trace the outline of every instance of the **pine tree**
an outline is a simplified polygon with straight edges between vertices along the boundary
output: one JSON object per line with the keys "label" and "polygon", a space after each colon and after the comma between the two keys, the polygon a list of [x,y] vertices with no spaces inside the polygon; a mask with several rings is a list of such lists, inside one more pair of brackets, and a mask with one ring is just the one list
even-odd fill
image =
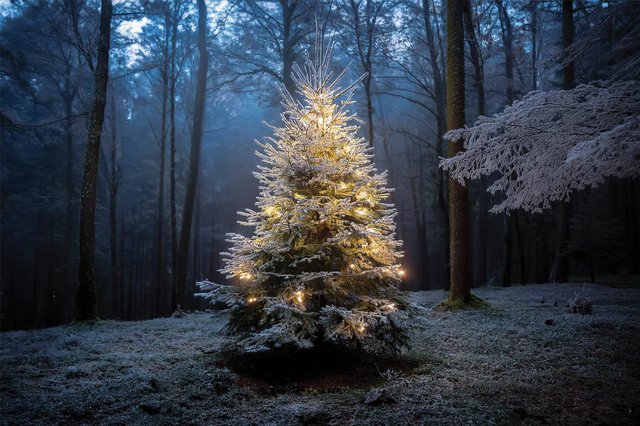
{"label": "pine tree", "polygon": [[250,352],[282,348],[302,349],[329,345],[345,346],[370,352],[396,352],[408,342],[400,320],[406,318],[407,304],[398,296],[398,286],[404,272],[396,262],[402,256],[401,241],[395,239],[395,210],[392,204],[385,203],[391,190],[386,188],[386,173],[378,174],[372,162],[371,150],[363,139],[356,136],[358,129],[356,116],[348,111],[355,83],[344,89],[337,87],[343,74],[334,78],[329,65],[331,50],[317,47],[313,60],[307,60],[305,68],[295,67],[293,74],[300,101],[283,89],[283,127],[274,129],[274,136],[259,144],[263,151],[256,154],[263,160],[255,175],[259,179],[261,191],[256,202],[257,209],[238,213],[247,218],[239,224],[256,228],[251,237],[228,233],[232,246],[229,253],[224,253],[226,265],[221,271],[241,282],[239,286],[224,286],[208,282],[199,283],[203,296],[234,305],[229,327],[241,335],[238,346]]}

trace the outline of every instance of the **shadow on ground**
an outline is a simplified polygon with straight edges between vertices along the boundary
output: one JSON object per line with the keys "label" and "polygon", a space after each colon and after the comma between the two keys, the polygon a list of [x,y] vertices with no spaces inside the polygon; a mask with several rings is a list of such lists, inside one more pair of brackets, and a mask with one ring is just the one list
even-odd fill
{"label": "shadow on ground", "polygon": [[333,347],[324,347],[304,350],[241,354],[228,352],[220,356],[218,365],[228,368],[239,375],[239,382],[253,385],[259,390],[270,392],[278,392],[314,389],[320,391],[328,391],[349,388],[369,388],[385,381],[387,372],[402,376],[409,375],[419,366],[421,361],[415,358],[406,356],[393,357],[365,354]]}

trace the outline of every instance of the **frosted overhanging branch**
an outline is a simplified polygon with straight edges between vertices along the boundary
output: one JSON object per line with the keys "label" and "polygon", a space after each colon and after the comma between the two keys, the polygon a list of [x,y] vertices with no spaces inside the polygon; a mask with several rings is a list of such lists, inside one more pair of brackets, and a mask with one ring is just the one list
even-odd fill
{"label": "frosted overhanging branch", "polygon": [[464,140],[465,150],[453,158],[441,159],[440,166],[462,183],[467,179],[477,179],[497,172],[499,178],[487,189],[491,194],[504,193],[505,199],[490,210],[494,213],[516,209],[537,212],[550,207],[553,200],[569,200],[572,191],[600,185],[607,176],[622,178],[640,176],[640,81],[626,81],[612,84],[596,83],[581,85],[572,90],[534,91],[493,117],[480,117],[472,127],[450,131],[445,136],[446,140]]}

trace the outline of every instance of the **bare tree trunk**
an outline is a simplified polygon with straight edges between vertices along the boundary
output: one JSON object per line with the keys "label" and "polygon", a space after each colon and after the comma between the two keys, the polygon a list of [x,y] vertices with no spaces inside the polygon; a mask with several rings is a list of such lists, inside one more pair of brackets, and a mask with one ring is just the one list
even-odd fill
{"label": "bare tree trunk", "polygon": [[[506,81],[505,105],[510,106],[513,102],[514,98],[513,83],[513,70],[514,66],[513,47],[513,33],[511,21],[505,6],[501,0],[495,0],[498,7],[502,39],[503,40],[505,61],[504,65]],[[503,267],[503,285],[507,286],[511,284],[512,280],[511,270],[513,262],[513,237],[519,233],[518,217],[518,212],[513,212],[507,216],[504,236],[505,252],[505,259]]]}
{"label": "bare tree trunk", "polygon": [[[469,204],[467,188],[449,176],[450,252],[450,274],[451,278],[449,298],[452,301],[469,301],[471,297],[470,242]],[[464,59],[464,36],[461,3],[457,0],[447,0],[447,123],[450,130],[464,127],[465,88]],[[454,156],[463,150],[463,140],[449,142],[449,157]]]}
{"label": "bare tree trunk", "polygon": [[171,258],[172,262],[171,275],[170,306],[172,312],[177,309],[177,297],[178,293],[177,284],[177,257],[178,252],[177,229],[176,194],[176,134],[175,113],[176,79],[177,81],[176,65],[177,30],[180,4],[174,4],[171,40],[171,71],[169,92],[170,108],[170,184],[171,248]]}
{"label": "bare tree trunk", "polygon": [[[445,105],[447,101],[445,98],[445,86],[438,58],[438,49],[436,45],[435,37],[433,28],[431,24],[430,0],[422,0],[422,6],[423,18],[424,22],[433,80],[434,98],[436,105],[436,130],[437,134],[436,149],[438,156],[444,157],[443,144],[443,136],[446,130],[446,118]],[[445,179],[446,179],[445,173],[440,169],[438,172],[438,205],[440,209],[443,221],[445,238],[449,239],[450,231],[450,226],[446,195]],[[450,254],[449,250],[445,250],[445,261],[447,265],[446,271],[445,288],[448,289],[449,279]],[[450,245],[448,239],[446,246]]]}
{"label": "bare tree trunk", "polygon": [[506,105],[508,106],[512,104],[514,99],[513,86],[513,76],[514,60],[512,43],[513,45],[513,33],[511,20],[505,7],[502,0],[495,0],[498,7],[502,38],[504,47],[505,64],[506,90],[505,94],[506,96]]}
{"label": "bare tree trunk", "polygon": [[[470,0],[463,0],[462,5],[466,38],[474,70],[474,85],[477,95],[477,109],[478,116],[482,116],[486,115],[486,105],[484,83],[484,75],[482,55],[475,31]],[[478,231],[479,249],[477,255],[477,261],[479,265],[476,283],[483,285],[487,283],[487,254],[488,244],[487,240],[488,214],[489,202],[486,190],[487,186],[487,180],[485,176],[482,176],[479,184],[479,216],[478,220],[479,224]]]}
{"label": "bare tree trunk", "polygon": [[198,40],[199,60],[192,132],[192,139],[189,168],[189,173],[186,190],[178,256],[178,279],[177,284],[178,298],[178,304],[184,304],[187,273],[187,266],[195,197],[199,172],[199,167],[202,137],[202,133],[206,88],[207,71],[209,63],[209,55],[206,44],[207,20],[207,10],[204,0],[198,0]]}
{"label": "bare tree trunk", "polygon": [[95,275],[95,227],[96,189],[99,160],[99,148],[106,101],[109,67],[110,29],[112,13],[112,0],[101,0],[100,30],[97,65],[96,64],[94,96],[89,119],[88,138],[85,157],[80,208],[80,225],[79,246],[80,250],[78,279],[79,283],[78,294],[76,304],[76,320],[80,321],[97,319],[97,305]]}
{"label": "bare tree trunk", "polygon": [[537,70],[537,64],[538,48],[537,44],[538,42],[537,38],[538,28],[538,15],[537,0],[532,0],[529,6],[531,9],[531,42],[532,46],[531,67],[531,84],[532,90],[537,90],[538,86]]}
{"label": "bare tree trunk", "polygon": [[[551,273],[550,280],[554,282],[564,282],[568,281],[569,271],[569,260],[567,251],[567,247],[570,236],[570,229],[571,203],[560,201],[559,226],[558,240],[554,262]],[[563,0],[562,5],[562,31],[564,52],[563,67],[563,89],[572,89],[574,86],[574,65],[570,51],[573,44],[573,0]]]}
{"label": "bare tree trunk", "polygon": [[372,53],[374,49],[376,25],[378,17],[384,5],[384,1],[375,4],[370,0],[366,0],[365,6],[364,23],[360,14],[360,8],[361,2],[353,0],[349,0],[349,5],[353,19],[353,26],[358,59],[365,75],[362,81],[365,97],[367,109],[367,137],[370,147],[374,147],[374,132],[373,113],[374,115],[372,88],[373,72]]}
{"label": "bare tree trunk", "polygon": [[[63,253],[63,268],[62,277],[64,285],[63,290],[59,296],[64,295],[65,302],[70,295],[72,286],[73,279],[71,275],[71,243],[73,236],[73,229],[75,194],[74,169],[74,140],[71,120],[65,120],[64,125],[64,131],[66,147],[66,202],[65,223]],[[69,118],[73,113],[73,103],[75,96],[71,81],[71,64],[67,62],[64,86],[65,115]]]}
{"label": "bare tree trunk", "polygon": [[33,263],[33,275],[31,295],[31,321],[30,326],[37,328],[39,324],[40,290],[39,292],[40,287],[39,283],[40,279],[41,259],[41,238],[43,223],[43,209],[38,209],[36,222]]}
{"label": "bare tree trunk", "polygon": [[156,243],[155,252],[156,260],[154,280],[154,286],[155,290],[153,295],[155,315],[160,315],[162,311],[161,306],[165,271],[164,254],[164,188],[166,145],[167,108],[169,84],[168,78],[169,68],[170,20],[170,10],[166,5],[165,14],[165,38],[163,48],[163,65],[161,73],[162,83],[162,98],[161,121],[160,146],[160,170],[158,196],[158,205],[156,229]]}
{"label": "bare tree trunk", "polygon": [[287,0],[281,2],[283,13],[282,53],[282,58],[283,62],[282,67],[282,80],[286,89],[291,95],[295,97],[295,90],[296,88],[292,78],[292,72],[294,60],[294,52],[295,44],[292,38],[291,29],[293,21],[293,15],[297,6],[297,2],[292,3]]}
{"label": "bare tree trunk", "polygon": [[201,212],[202,192],[199,185],[196,190],[195,210],[194,215],[193,238],[193,267],[192,274],[195,279],[200,279],[200,273],[201,269],[200,260],[201,259],[200,252],[200,232],[199,232],[201,224],[200,225]]}
{"label": "bare tree trunk", "polygon": [[119,186],[119,172],[117,164],[117,136],[116,131],[117,127],[116,120],[117,119],[116,112],[115,98],[112,91],[111,100],[111,129],[110,164],[111,168],[110,177],[109,200],[110,249],[111,265],[111,283],[112,305],[112,315],[117,318],[119,311],[118,307],[120,282],[119,275],[118,242],[117,233],[117,201]]}

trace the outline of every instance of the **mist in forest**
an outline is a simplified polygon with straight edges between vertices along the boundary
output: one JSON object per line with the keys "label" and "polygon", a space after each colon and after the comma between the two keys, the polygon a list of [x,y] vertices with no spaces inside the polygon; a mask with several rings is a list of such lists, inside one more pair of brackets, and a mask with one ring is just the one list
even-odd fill
{"label": "mist in forest", "polygon": [[[3,329],[42,328],[71,322],[75,317],[82,271],[93,273],[97,314],[102,319],[137,320],[171,315],[175,310],[207,309],[206,301],[194,297],[197,280],[234,284],[218,270],[224,266],[220,253],[230,249],[225,234],[237,232],[250,236],[252,229],[239,225],[237,212],[254,206],[258,192],[256,141],[265,141],[282,122],[282,91],[297,94],[291,71],[313,53],[317,38],[333,48],[332,68],[336,76],[346,69],[342,85],[357,81],[351,109],[360,119],[359,135],[370,144],[378,171],[388,170],[388,185],[395,189],[390,198],[397,208],[397,237],[404,242],[402,290],[449,290],[449,207],[447,175],[438,162],[449,155],[447,146],[446,3],[440,0],[213,0],[201,1],[171,0],[68,1],[6,0],[0,2],[1,324]],[[565,2],[534,0],[463,0],[465,65],[465,125],[472,126],[479,116],[494,116],[532,91],[567,90],[596,80],[623,79],[630,59],[639,55],[640,2],[577,0],[567,13]],[[520,209],[491,214],[488,209],[504,200],[504,194],[485,191],[496,178],[492,175],[468,182],[472,287],[554,282],[591,282],[640,273],[640,186],[637,178],[607,178],[600,186],[574,191],[570,202],[534,214]],[[95,223],[95,255],[84,251],[86,224]],[[95,221],[82,222],[82,205],[95,196]],[[82,185],[94,166],[95,189]],[[105,28],[110,29],[109,46],[103,45]],[[206,21],[202,22],[198,7],[206,7]],[[105,24],[105,7],[113,7]],[[84,270],[86,258],[96,262]]]}

